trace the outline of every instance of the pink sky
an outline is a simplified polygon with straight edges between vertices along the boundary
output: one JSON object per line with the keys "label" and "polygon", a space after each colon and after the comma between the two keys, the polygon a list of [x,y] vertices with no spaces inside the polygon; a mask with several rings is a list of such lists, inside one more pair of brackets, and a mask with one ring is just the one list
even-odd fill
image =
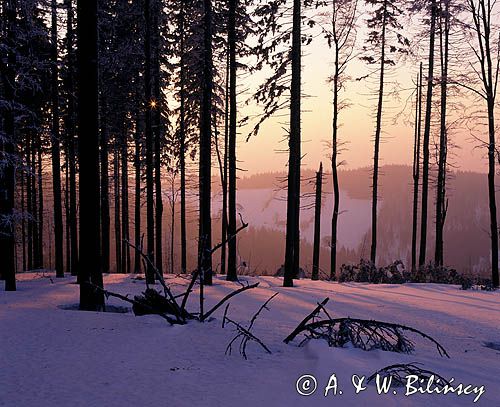
{"label": "pink sky", "polygon": [[[325,144],[331,137],[332,127],[331,87],[326,80],[331,71],[331,55],[329,49],[319,41],[304,50],[306,54],[303,59],[303,93],[312,96],[303,100],[302,132],[303,144],[303,166],[307,168],[316,168],[321,160],[329,166],[329,150]],[[375,108],[375,99],[369,95],[370,81],[354,81],[347,83],[346,95],[352,106],[341,112],[342,126],[339,133],[340,140],[348,142],[341,158],[346,161],[347,168],[354,168],[372,165],[373,148],[374,120],[372,114]],[[396,124],[392,124],[396,113],[402,109],[414,87],[411,79],[415,77],[418,68],[410,62],[399,66],[394,75],[403,87],[410,90],[401,93],[399,101],[386,97],[384,113],[384,125],[385,139],[381,147],[381,164],[411,164],[413,144],[413,115],[411,115],[411,123],[407,122],[408,118],[401,117]],[[240,167],[248,170],[249,174],[266,171],[277,171],[285,169],[287,154],[276,154],[276,150],[287,149],[287,142],[280,142],[285,134],[281,127],[287,127],[287,112],[283,111],[284,116],[270,119],[262,128],[261,133],[246,143],[245,139],[249,129],[242,129],[238,149],[238,156],[241,161]],[[470,137],[468,130],[455,130],[450,137],[457,146],[451,150],[451,159],[457,169],[470,171],[487,172],[487,163],[482,150],[476,148]],[[367,66],[356,59],[351,65],[351,76],[356,77],[367,73]],[[413,108],[410,104],[407,111],[413,113]],[[248,108],[254,111],[255,106]]]}

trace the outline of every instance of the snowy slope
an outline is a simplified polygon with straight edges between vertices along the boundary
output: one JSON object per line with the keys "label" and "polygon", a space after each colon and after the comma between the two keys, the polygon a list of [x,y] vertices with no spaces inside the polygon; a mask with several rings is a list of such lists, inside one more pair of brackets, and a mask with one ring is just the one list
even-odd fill
{"label": "snowy slope", "polygon": [[[405,388],[391,389],[391,394],[378,395],[374,384],[355,396],[351,380],[352,375],[369,375],[390,363],[421,362],[423,366],[459,383],[484,385],[486,390],[476,404],[484,406],[500,406],[500,352],[483,346],[485,342],[500,342],[500,293],[464,292],[453,286],[408,284],[401,286],[300,281],[294,289],[281,288],[281,279],[272,277],[248,278],[251,282],[260,281],[259,288],[248,291],[231,300],[230,317],[245,324],[261,304],[275,292],[280,293],[256,322],[254,332],[273,352],[270,356],[254,344],[249,345],[247,362],[239,355],[237,345],[231,357],[224,355],[227,344],[234,335],[231,328],[221,329],[222,309],[216,312],[214,321],[203,324],[193,322],[186,326],[168,326],[163,319],[154,316],[136,317],[132,314],[80,312],[62,309],[78,302],[78,287],[71,278],[61,280],[38,274],[20,275],[19,292],[5,293],[0,282],[0,406],[42,407],[47,406],[298,406],[432,406],[472,406],[475,395],[404,395]],[[451,359],[441,358],[432,345],[415,337],[417,350],[412,356],[379,351],[365,352],[354,349],[333,349],[317,341],[302,348],[282,343],[283,338],[326,296],[332,298],[327,308],[334,317],[347,316],[403,323],[424,331],[442,343],[451,355]],[[123,275],[105,276],[105,284],[109,290],[127,294],[140,293],[145,284]],[[216,278],[214,286],[207,289],[207,308],[238,286]],[[300,396],[296,390],[296,379],[305,374],[315,375],[319,387],[312,397]],[[337,375],[339,388],[344,394],[322,396],[325,387],[332,373]],[[168,280],[176,293],[181,293],[186,280],[169,276]],[[111,298],[109,304],[128,305]],[[196,307],[197,300],[193,295],[191,307]]]}

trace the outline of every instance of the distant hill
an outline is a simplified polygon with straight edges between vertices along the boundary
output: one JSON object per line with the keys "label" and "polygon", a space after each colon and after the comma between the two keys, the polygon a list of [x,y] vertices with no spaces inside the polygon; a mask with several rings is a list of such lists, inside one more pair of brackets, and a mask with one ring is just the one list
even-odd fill
{"label": "distant hill", "polygon": [[[486,174],[459,171],[450,174],[447,185],[448,211],[445,228],[445,263],[461,270],[486,273],[489,268],[489,239],[488,232],[489,218]],[[401,259],[409,263],[412,216],[411,212],[413,184],[410,166],[392,165],[381,167],[379,225],[379,263],[387,263],[396,259]],[[238,203],[242,212],[251,226],[253,239],[259,239],[258,229],[263,237],[271,230],[278,232],[271,240],[264,238],[268,245],[278,245],[269,251],[275,255],[281,253],[284,242],[276,237],[283,235],[286,216],[286,192],[279,189],[285,186],[286,172],[273,172],[254,175],[240,179],[238,183]],[[341,215],[339,221],[339,247],[346,252],[341,261],[354,261],[369,254],[370,234],[371,171],[368,167],[350,170],[341,170],[339,174],[341,193]],[[331,177],[328,173],[325,177],[325,196],[322,215],[322,235],[324,243],[324,253],[323,267],[327,268],[332,205],[331,192]],[[428,206],[429,212],[428,242],[427,259],[432,260],[434,253],[434,222],[435,192],[432,172]],[[305,244],[312,244],[312,211],[303,210],[301,217],[301,233]],[[307,180],[314,176],[314,170],[304,170],[302,192],[307,195],[314,187]],[[251,253],[254,258],[260,255],[246,246],[242,238],[241,246],[243,252]],[[280,256],[272,263],[270,259],[266,268],[273,269],[283,261]],[[309,262],[310,253],[304,252],[303,264]],[[310,202],[310,198],[304,198],[303,202]],[[214,211],[219,209],[214,202]]]}

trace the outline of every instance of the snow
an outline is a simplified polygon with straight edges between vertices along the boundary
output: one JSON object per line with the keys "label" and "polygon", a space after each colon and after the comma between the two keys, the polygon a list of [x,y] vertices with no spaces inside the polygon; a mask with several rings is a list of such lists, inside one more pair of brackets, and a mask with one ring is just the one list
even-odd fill
{"label": "snow", "polygon": [[[500,352],[483,345],[488,342],[500,343],[500,296],[498,292],[462,291],[455,286],[424,284],[386,285],[342,284],[319,281],[298,281],[293,289],[281,287],[282,279],[273,277],[246,277],[248,282],[260,281],[260,286],[232,298],[228,316],[242,323],[247,323],[258,308],[275,292],[280,292],[256,321],[253,331],[273,352],[270,356],[254,343],[247,346],[248,360],[241,358],[236,344],[232,355],[225,356],[226,346],[235,334],[231,327],[221,328],[222,308],[214,314],[214,320],[203,324],[192,322],[185,326],[170,326],[158,316],[136,317],[132,314],[83,312],[64,309],[78,302],[78,287],[72,278],[56,280],[53,274],[21,274],[17,292],[4,292],[0,282],[0,406],[176,406],[363,406],[430,406],[470,406],[477,395],[404,395],[405,388],[392,388],[389,394],[378,395],[376,385],[368,385],[366,390],[355,395],[351,380],[352,375],[367,376],[390,364],[416,362],[454,382],[486,387],[476,405],[499,406],[498,379],[500,375]],[[366,352],[349,348],[331,348],[319,340],[302,347],[281,342],[315,306],[328,295],[331,299],[327,307],[332,316],[374,319],[405,324],[423,331],[438,340],[450,353],[451,359],[441,358],[432,344],[415,337],[416,351],[411,356],[379,351]],[[144,282],[134,280],[132,275],[105,275],[106,289],[124,294],[135,294],[144,289]],[[214,286],[206,288],[206,310],[239,285],[216,278]],[[296,390],[297,379],[304,374],[315,375],[319,389],[311,396],[300,396]],[[344,394],[323,396],[324,390],[333,372],[338,379],[338,387]],[[176,293],[182,293],[187,279],[169,276],[167,280]],[[128,305],[112,297],[107,304],[119,306]],[[196,310],[197,298],[193,293],[189,309]]]}

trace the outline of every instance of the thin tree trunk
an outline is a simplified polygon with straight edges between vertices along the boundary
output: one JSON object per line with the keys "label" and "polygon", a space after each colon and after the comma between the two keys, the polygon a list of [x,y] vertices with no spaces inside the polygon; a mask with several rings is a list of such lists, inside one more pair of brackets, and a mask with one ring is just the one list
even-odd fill
{"label": "thin tree trunk", "polygon": [[435,240],[435,254],[434,261],[437,266],[442,266],[444,262],[444,247],[443,234],[447,208],[446,191],[447,131],[446,125],[447,103],[448,59],[449,51],[449,0],[444,0],[445,6],[440,15],[440,45],[441,67],[441,81],[440,85],[441,89],[440,118],[440,134],[437,184],[436,197],[436,220],[435,225],[436,229]]}
{"label": "thin tree trunk", "polygon": [[115,148],[113,162],[113,167],[114,203],[114,220],[115,248],[116,268],[116,272],[123,273],[123,265],[122,246],[121,229],[120,206],[120,160],[118,147],[116,144]]}
{"label": "thin tree trunk", "polygon": [[33,260],[33,269],[38,269],[40,262],[40,257],[39,248],[40,250],[39,239],[40,236],[39,232],[38,209],[38,193],[37,170],[36,150],[36,146],[35,137],[32,133],[31,153],[32,171],[32,205],[31,212],[33,228],[32,229]]}
{"label": "thin tree trunk", "polygon": [[[152,110],[154,107],[151,95],[152,88],[151,73],[151,9],[150,0],[145,0],[144,7],[144,13],[146,22],[145,45],[145,72],[144,76],[145,82],[145,105],[146,113],[145,117],[146,133],[146,182],[147,240],[147,255],[151,263],[154,264],[155,238],[155,224],[154,201],[153,151],[154,141],[152,123]],[[155,284],[155,275],[152,266],[148,263],[146,274],[146,280],[148,284]]]}
{"label": "thin tree trunk", "polygon": [[301,96],[301,0],[294,0],[293,13],[292,44],[292,69],[290,111],[289,157],[288,168],[287,216],[284,279],[283,286],[292,288],[294,276],[298,275],[299,245],[299,239],[300,195],[300,173],[301,151],[301,104],[300,100]]}
{"label": "thin tree trunk", "polygon": [[163,204],[161,174],[161,160],[163,133],[161,122],[161,113],[163,104],[161,96],[160,46],[160,36],[158,19],[160,0],[154,0],[155,8],[155,12],[153,18],[153,37],[154,41],[153,48],[153,75],[154,99],[156,103],[156,107],[153,111],[154,127],[154,163],[155,203],[155,242],[156,246],[155,257],[156,267],[161,275],[163,272],[162,247],[162,226]]}
{"label": "thin tree trunk", "polygon": [[476,4],[473,0],[469,0],[468,3],[471,12],[478,44],[478,49],[474,50],[480,65],[480,75],[483,85],[484,94],[483,96],[487,105],[489,138],[488,143],[488,188],[490,220],[491,257],[492,279],[492,283],[494,287],[499,287],[498,246],[498,228],[496,198],[495,177],[495,162],[497,155],[495,133],[495,104],[497,87],[499,75],[498,54],[497,55],[497,63],[493,63],[491,46],[492,22],[492,5],[489,1],[481,0]]}
{"label": "thin tree trunk", "polygon": [[109,183],[109,141],[108,118],[107,120],[108,110],[107,99],[103,92],[101,99],[101,119],[100,156],[101,174],[100,172],[101,204],[101,245],[102,263],[101,265],[103,273],[109,273],[110,269],[110,218]]}
{"label": "thin tree trunk", "polygon": [[71,243],[70,220],[69,195],[69,168],[70,164],[68,158],[68,153],[66,147],[65,156],[65,167],[64,171],[65,179],[64,202],[65,222],[65,240],[66,270],[71,273]]}
{"label": "thin tree trunk", "polygon": [[186,151],[185,106],[185,48],[184,43],[185,5],[184,0],[181,0],[181,8],[179,17],[180,40],[180,113],[180,127],[179,131],[180,145],[179,157],[180,173],[180,201],[181,239],[181,273],[184,274],[187,272],[187,247],[186,224],[186,165],[185,161]]}
{"label": "thin tree trunk", "polygon": [[26,215],[25,217],[26,212],[25,189],[25,173],[21,172],[20,176],[21,182],[21,226],[22,248],[22,270],[23,272],[27,270],[26,247]]}
{"label": "thin tree trunk", "polygon": [[426,102],[425,123],[424,127],[423,148],[422,179],[422,193],[421,216],[421,224],[419,258],[419,267],[423,266],[426,260],[427,238],[427,223],[429,176],[429,158],[430,154],[429,149],[431,125],[432,101],[434,70],[434,51],[435,37],[436,15],[437,13],[436,0],[432,0],[431,5],[430,38],[429,42],[428,81]]}
{"label": "thin tree trunk", "polygon": [[26,137],[26,149],[25,151],[27,172],[26,177],[27,210],[28,215],[27,224],[27,249],[28,253],[27,264],[27,270],[33,270],[33,185],[33,165],[31,157],[31,137],[29,132]]}
{"label": "thin tree trunk", "polygon": [[67,123],[68,149],[69,171],[69,217],[70,229],[71,251],[71,274],[76,277],[78,268],[78,231],[77,208],[76,164],[75,135],[75,111],[76,113],[75,98],[74,73],[75,69],[74,64],[74,46],[73,23],[74,16],[72,0],[67,0],[67,32],[66,36],[67,42],[67,48],[68,72],[67,79],[68,101]]}
{"label": "thin tree trunk", "polygon": [[339,59],[339,46],[337,41],[335,44],[335,62],[333,86],[333,119],[332,150],[332,159],[331,163],[332,167],[333,193],[333,211],[331,225],[330,259],[330,280],[334,281],[336,279],[337,261],[337,238],[340,197],[338,171],[338,127],[339,105],[339,78],[340,74]]}
{"label": "thin tree trunk", "polygon": [[323,167],[321,162],[319,170],[316,175],[316,187],[315,210],[314,237],[313,252],[312,280],[319,280],[319,275],[320,265],[319,265],[321,237],[321,216],[322,194],[323,172]]}
{"label": "thin tree trunk", "polygon": [[417,240],[418,218],[418,202],[419,190],[420,168],[421,135],[422,100],[423,65],[424,64],[420,63],[420,70],[417,78],[416,97],[415,124],[413,173],[413,211],[412,234],[411,259],[411,270],[415,273],[417,262]]}
{"label": "thin tree trunk", "polygon": [[141,123],[139,113],[136,119],[135,144],[135,154],[134,158],[135,174],[135,200],[134,217],[135,221],[134,232],[134,240],[136,248],[134,252],[134,273],[141,273],[141,257],[140,253],[141,241],[141,172]]}
{"label": "thin tree trunk", "polygon": [[236,20],[237,0],[229,0],[229,7],[228,41],[229,49],[229,128],[228,151],[228,166],[229,170],[228,177],[228,225],[227,232],[229,236],[233,236],[228,243],[228,258],[227,281],[237,281],[237,248],[236,225],[236,214],[237,210],[236,205],[236,147],[237,125],[237,116],[236,83],[237,79],[236,44]]}
{"label": "thin tree trunk", "polygon": [[224,152],[222,164],[221,178],[222,194],[222,211],[221,240],[222,244],[221,251],[221,273],[222,275],[226,274],[227,248],[228,222],[228,176],[229,132],[229,87],[230,65],[230,56],[229,45],[227,48],[226,66],[225,101],[224,124]]}
{"label": "thin tree trunk", "polygon": [[99,310],[104,309],[104,296],[102,292],[94,290],[90,284],[103,288],[100,247],[100,197],[99,184],[100,180],[99,171],[99,132],[98,119],[99,115],[98,74],[98,13],[97,0],[77,0],[77,10],[78,22],[77,26],[78,52],[78,125],[80,177],[79,177],[80,223],[80,248],[79,265],[78,269],[80,286],[80,308],[86,310]]}
{"label": "thin tree trunk", "polygon": [[37,158],[38,172],[37,176],[38,186],[38,230],[39,234],[38,239],[38,246],[39,258],[38,269],[44,269],[44,234],[43,236],[44,228],[44,191],[43,184],[42,149],[40,137],[38,141],[37,152]]}
{"label": "thin tree trunk", "polygon": [[57,20],[57,5],[56,0],[51,0],[51,60],[52,64],[51,68],[52,102],[52,132],[51,136],[52,154],[52,169],[53,191],[54,219],[55,258],[56,277],[60,278],[64,278],[63,247],[63,223],[61,193],[61,179],[60,144],[59,105],[58,78],[58,52],[57,39],[58,35]]}
{"label": "thin tree trunk", "polygon": [[122,273],[129,274],[130,272],[130,247],[128,243],[130,240],[129,213],[128,182],[128,148],[126,131],[124,128],[123,133],[124,131],[121,148],[121,175],[122,179],[121,186],[121,196],[122,202],[121,206],[122,222],[122,234],[121,238],[122,252]]}
{"label": "thin tree trunk", "polygon": [[203,43],[204,47],[203,52],[203,79],[202,102],[200,116],[200,127],[199,192],[199,245],[198,268],[200,272],[200,281],[207,285],[212,285],[211,224],[211,155],[212,133],[211,113],[212,109],[213,70],[212,51],[212,4],[211,0],[204,0],[204,15],[203,19],[204,25]]}
{"label": "thin tree trunk", "polygon": [[373,264],[376,264],[377,242],[377,227],[378,205],[378,189],[379,167],[380,146],[381,138],[382,115],[383,111],[384,86],[385,82],[385,67],[386,43],[387,9],[387,1],[384,1],[383,6],[383,14],[381,41],[381,58],[378,97],[378,102],[376,120],[376,125],[374,141],[374,161],[372,187],[372,211],[371,215],[372,219],[372,237],[370,259]]}
{"label": "thin tree trunk", "polygon": [[498,253],[498,229],[497,216],[495,178],[495,156],[496,152],[495,143],[495,121],[494,116],[495,112],[494,97],[492,91],[488,98],[488,118],[489,136],[488,159],[488,190],[489,198],[490,220],[491,251],[492,271],[492,283],[494,287],[499,287]]}
{"label": "thin tree trunk", "polygon": [[172,194],[171,216],[171,223],[170,256],[170,274],[174,274],[175,269],[174,268],[174,254],[175,232],[175,200],[176,202],[175,195],[175,184],[173,184],[173,187],[171,192]]}

